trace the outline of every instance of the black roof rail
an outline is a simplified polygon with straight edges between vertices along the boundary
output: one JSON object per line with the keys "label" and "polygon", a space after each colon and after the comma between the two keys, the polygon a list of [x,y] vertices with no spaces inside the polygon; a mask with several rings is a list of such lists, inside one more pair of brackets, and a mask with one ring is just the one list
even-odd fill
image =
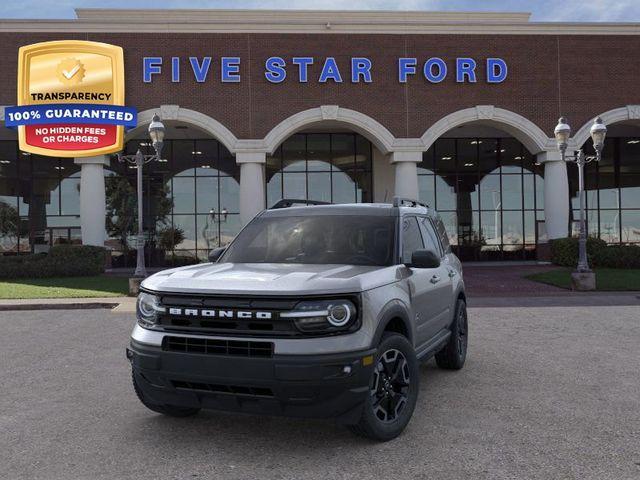
{"label": "black roof rail", "polygon": [[398,196],[394,196],[393,199],[393,207],[398,207],[403,206],[407,204],[412,207],[422,206],[426,208],[430,208],[427,204],[414,199],[400,197]]}
{"label": "black roof rail", "polygon": [[310,206],[315,205],[329,205],[331,202],[326,202],[313,200],[301,199],[281,199],[273,205],[270,209],[279,209],[302,205]]}

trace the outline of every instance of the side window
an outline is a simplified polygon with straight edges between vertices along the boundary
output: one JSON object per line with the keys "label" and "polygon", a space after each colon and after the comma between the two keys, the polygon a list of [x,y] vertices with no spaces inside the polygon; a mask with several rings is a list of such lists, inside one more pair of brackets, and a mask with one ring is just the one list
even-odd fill
{"label": "side window", "polygon": [[441,257],[443,256],[443,252],[439,241],[435,231],[431,222],[427,217],[420,217],[419,220],[420,227],[425,246],[426,249],[431,250],[437,254]]}
{"label": "side window", "polygon": [[402,221],[402,259],[403,263],[410,263],[414,251],[424,248],[422,239],[416,217],[405,217]]}
{"label": "side window", "polygon": [[451,251],[447,232],[443,222],[439,216],[435,219],[435,223],[438,236],[445,253],[450,253]]}

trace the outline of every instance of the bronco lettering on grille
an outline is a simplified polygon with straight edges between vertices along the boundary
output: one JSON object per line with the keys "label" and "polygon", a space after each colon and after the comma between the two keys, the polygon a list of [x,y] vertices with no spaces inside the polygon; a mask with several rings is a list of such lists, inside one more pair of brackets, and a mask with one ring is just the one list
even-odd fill
{"label": "bronco lettering on grille", "polygon": [[201,309],[185,308],[169,307],[169,314],[172,315],[188,316],[212,318],[246,319],[261,319],[268,320],[272,318],[272,312],[256,311],[219,310],[213,309]]}

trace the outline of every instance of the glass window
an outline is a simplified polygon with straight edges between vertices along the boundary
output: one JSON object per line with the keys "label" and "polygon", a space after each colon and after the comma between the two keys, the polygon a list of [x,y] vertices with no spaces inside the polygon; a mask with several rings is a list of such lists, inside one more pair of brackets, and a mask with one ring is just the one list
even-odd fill
{"label": "glass window", "polygon": [[306,135],[296,134],[287,139],[282,145],[283,159],[283,172],[306,171]]}
{"label": "glass window", "polygon": [[[457,204],[456,199],[456,195],[454,187],[455,183],[455,177],[450,177],[446,179],[438,175],[436,178],[436,209],[439,211],[455,210]],[[453,183],[449,184],[448,181],[449,179]]]}
{"label": "glass window", "polygon": [[[176,176],[193,176],[195,172],[194,165],[194,157],[199,156],[196,155],[195,142],[192,140],[174,140],[171,142],[172,146],[172,160],[171,164],[172,170]],[[164,149],[163,150],[163,154],[165,154]]]}
{"label": "glass window", "polygon": [[[307,169],[310,171],[331,171],[331,136],[328,134],[311,134],[307,136],[306,152],[307,162]],[[348,156],[348,162],[351,167],[353,163],[353,150],[351,149]],[[344,160],[339,155],[338,160]]]}
{"label": "glass window", "polygon": [[65,178],[60,182],[61,198],[61,215],[80,215],[80,178]]}
{"label": "glass window", "polygon": [[487,175],[481,179],[479,187],[480,191],[480,204],[482,210],[495,210],[500,209],[502,204],[501,197],[500,175]]}
{"label": "glass window", "polygon": [[448,251],[451,245],[458,245],[457,232],[457,217],[455,212],[439,212],[440,220],[437,225],[437,229],[442,243],[446,251]]}
{"label": "glass window", "polygon": [[458,139],[456,143],[457,165],[457,173],[474,173],[478,171],[478,151],[480,146],[486,149],[486,144],[478,144],[483,140],[475,139]]}
{"label": "glass window", "polygon": [[622,174],[621,171],[620,184],[621,208],[640,208],[640,174],[628,173]]}
{"label": "glass window", "polygon": [[[327,134],[327,144],[330,137],[331,147],[331,152],[333,169],[340,171],[355,169],[355,146],[356,136],[351,134],[334,134],[329,137]],[[313,136],[308,137],[312,138]]]}
{"label": "glass window", "polygon": [[419,223],[425,248],[431,250],[440,256],[444,255],[442,249],[436,233],[430,220],[426,217],[419,217]]}
{"label": "glass window", "polygon": [[[317,172],[308,174],[308,183],[309,187],[308,192],[308,199],[318,201],[331,202],[331,188],[332,190],[331,176],[331,172]],[[353,196],[348,194],[353,192],[348,192],[347,196],[349,199]],[[349,177],[345,174],[339,174],[347,178]],[[336,198],[339,198],[339,194],[336,192]],[[334,174],[334,177],[338,178],[338,174]],[[353,185],[351,185],[351,189],[353,189]]]}
{"label": "glass window", "polygon": [[419,200],[431,206],[435,206],[435,175],[418,175]]}
{"label": "glass window", "polygon": [[621,219],[622,237],[622,242],[627,243],[640,243],[640,209],[638,210],[628,210],[622,211]]}
{"label": "glass window", "polygon": [[[347,264],[358,265],[389,265],[393,263],[395,221],[393,217],[385,216],[356,216],[315,215],[303,217],[284,216],[263,216],[250,223],[240,234],[220,260],[221,262],[254,263]],[[415,230],[417,231],[417,224],[414,217]]]}
{"label": "glass window", "polygon": [[[640,174],[640,138],[620,138],[619,141],[620,168],[621,180],[624,175],[632,173]],[[605,151],[610,147],[610,140],[605,141]]]}
{"label": "glass window", "polygon": [[455,175],[456,171],[456,143],[455,139],[439,139],[434,146],[435,150],[435,168],[436,174],[443,176],[446,175]]}
{"label": "glass window", "polygon": [[502,175],[502,195],[503,209],[515,210],[519,210],[523,209],[522,200],[523,193],[522,188],[522,175]]}
{"label": "glass window", "polygon": [[498,146],[498,140],[494,139],[488,139],[475,139],[480,142],[482,142],[477,144],[479,153],[478,170],[481,175],[486,175],[498,171],[499,164],[498,161],[499,156],[497,152]]}
{"label": "glass window", "polygon": [[518,174],[522,173],[522,166],[524,157],[523,154],[523,148],[520,142],[515,139],[509,138],[501,138],[497,149],[500,156],[501,168],[501,172],[504,174]]}
{"label": "glass window", "polygon": [[173,209],[174,213],[195,213],[195,179],[193,178],[175,177],[172,181]]}
{"label": "glass window", "polygon": [[372,197],[372,186],[371,143],[362,136],[351,133],[301,133],[288,138],[273,156],[267,158],[266,171],[267,188],[266,193],[268,207],[283,198],[306,199],[336,203],[371,202]]}
{"label": "glass window", "polygon": [[406,217],[402,219],[402,259],[403,263],[411,263],[413,252],[420,249],[423,249],[424,247],[420,231],[416,217]]}
{"label": "glass window", "polygon": [[202,177],[196,179],[196,212],[202,214],[207,214],[212,211],[217,212],[220,210],[219,199],[218,177]]}
{"label": "glass window", "polygon": [[214,140],[196,140],[194,147],[195,172],[197,176],[203,176],[218,175],[218,142]]}
{"label": "glass window", "polygon": [[[600,219],[599,224],[600,238],[604,240],[608,243],[620,243],[620,210],[600,210]],[[590,233],[596,233],[594,228]]]}

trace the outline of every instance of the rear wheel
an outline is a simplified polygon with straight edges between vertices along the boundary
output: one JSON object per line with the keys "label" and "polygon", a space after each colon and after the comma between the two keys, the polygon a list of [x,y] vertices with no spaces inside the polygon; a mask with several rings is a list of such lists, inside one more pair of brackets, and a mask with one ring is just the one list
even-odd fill
{"label": "rear wheel", "polygon": [[419,390],[419,373],[418,364],[413,347],[403,335],[389,333],[384,335],[377,351],[375,366],[370,380],[369,393],[364,405],[362,415],[358,423],[349,427],[355,434],[380,441],[388,441],[398,436],[404,429],[410,420],[414,410]]}
{"label": "rear wheel", "polygon": [[153,411],[165,415],[175,417],[188,417],[197,414],[200,410],[199,408],[183,407],[164,404],[156,404],[148,399],[140,388],[137,382],[135,372],[132,371],[132,381],[135,392],[138,398],[144,406]]}
{"label": "rear wheel", "polygon": [[458,370],[463,367],[466,359],[468,340],[468,324],[466,304],[465,300],[459,299],[456,305],[455,317],[451,327],[451,335],[449,341],[442,350],[435,355],[435,359],[438,366],[443,369]]}

